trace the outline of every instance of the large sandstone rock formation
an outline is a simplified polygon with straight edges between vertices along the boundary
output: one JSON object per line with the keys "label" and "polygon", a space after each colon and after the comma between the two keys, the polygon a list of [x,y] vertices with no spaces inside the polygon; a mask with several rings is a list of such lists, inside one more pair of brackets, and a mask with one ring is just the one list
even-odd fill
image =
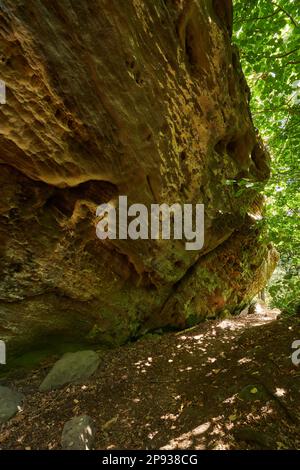
{"label": "large sandstone rock formation", "polygon": [[[253,126],[249,109],[249,91],[240,67],[238,51],[231,43],[232,5],[231,0],[54,0],[50,1],[20,0],[2,0],[0,4],[0,78],[7,83],[7,103],[0,106],[0,251],[0,338],[8,342],[9,353],[65,342],[118,344],[152,329],[164,327],[183,327],[225,311],[236,312],[261,289],[274,266],[276,254],[260,240],[260,230],[255,221],[261,209],[261,198],[251,186],[241,193],[239,183],[243,178],[251,182],[267,180],[269,173],[269,159]],[[127,195],[130,203],[205,203],[205,245],[201,251],[186,251],[184,241],[164,240],[98,240],[95,229],[97,205],[114,199],[119,195]]]}

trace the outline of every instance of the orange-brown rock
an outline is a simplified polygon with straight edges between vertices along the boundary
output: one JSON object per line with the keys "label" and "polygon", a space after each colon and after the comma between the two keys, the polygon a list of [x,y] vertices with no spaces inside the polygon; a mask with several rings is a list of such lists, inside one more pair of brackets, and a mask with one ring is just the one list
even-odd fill
{"label": "orange-brown rock", "polygon": [[[231,43],[232,3],[228,0],[91,0],[87,1],[55,0],[40,2],[32,0],[2,0],[0,4],[0,78],[6,82],[7,102],[0,106],[0,274],[0,338],[8,342],[10,351],[51,346],[63,342],[119,344],[150,329],[165,327],[182,327],[225,311],[236,312],[261,288],[276,262],[276,254],[260,240],[254,217],[260,210],[261,202],[254,187],[245,187],[241,192],[239,181],[265,181],[269,174],[269,158],[253,126],[249,106],[249,91],[240,66],[238,51]],[[115,199],[119,195],[127,195],[130,203],[205,203],[205,246],[200,252],[186,251],[184,241],[164,240],[98,240],[95,229],[95,213],[97,205]]]}

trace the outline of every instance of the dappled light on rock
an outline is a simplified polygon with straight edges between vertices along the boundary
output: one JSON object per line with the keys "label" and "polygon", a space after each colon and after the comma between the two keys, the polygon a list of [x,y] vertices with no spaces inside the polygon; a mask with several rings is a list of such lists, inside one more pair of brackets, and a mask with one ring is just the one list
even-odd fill
{"label": "dappled light on rock", "polygon": [[[270,156],[253,124],[249,106],[249,93],[236,47],[232,45],[232,3],[228,0],[225,13],[221,2],[123,0],[115,3],[102,0],[68,2],[68,7],[60,2],[30,2],[24,8],[22,0],[3,0],[0,4],[1,79],[7,84],[7,102],[0,106],[0,173],[1,199],[0,206],[1,262],[0,300],[1,338],[8,343],[11,359],[27,351],[44,349],[58,353],[64,344],[117,346],[157,329],[185,328],[227,312],[236,314],[264,287],[278,260],[277,252],[262,235],[264,229],[249,214],[262,214],[264,200],[254,184],[268,181],[270,170]],[[96,208],[108,203],[115,205],[121,195],[127,196],[128,204],[143,204],[148,210],[152,204],[205,204],[204,246],[193,251],[187,250],[183,239],[98,239],[96,232]],[[240,194],[239,186],[245,179],[253,183]]]}

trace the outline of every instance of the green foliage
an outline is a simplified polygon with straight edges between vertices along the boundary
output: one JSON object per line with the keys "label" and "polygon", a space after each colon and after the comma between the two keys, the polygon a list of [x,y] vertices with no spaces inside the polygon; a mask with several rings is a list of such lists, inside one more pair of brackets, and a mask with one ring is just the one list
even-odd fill
{"label": "green foliage", "polygon": [[280,253],[281,257],[280,266],[270,285],[269,290],[274,304],[291,314],[300,303],[299,294],[299,282],[300,258],[299,251],[300,241],[299,237],[300,227],[299,219],[300,209],[299,181],[300,129],[300,5],[298,0],[235,0],[235,21],[234,42],[239,46],[242,65],[252,93],[251,104],[252,113],[255,125],[259,130],[272,156],[272,176],[266,188],[267,202],[267,215],[270,237]]}

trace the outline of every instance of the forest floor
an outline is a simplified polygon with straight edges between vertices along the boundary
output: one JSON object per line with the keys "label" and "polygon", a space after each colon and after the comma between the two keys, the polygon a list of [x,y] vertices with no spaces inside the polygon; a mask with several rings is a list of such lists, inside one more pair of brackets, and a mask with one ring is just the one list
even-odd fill
{"label": "forest floor", "polygon": [[26,397],[23,409],[13,418],[0,428],[0,449],[59,449],[61,436],[64,423],[75,415],[86,414],[93,419],[96,430],[94,448],[101,449],[300,449],[300,366],[296,367],[291,361],[292,343],[300,338],[300,317],[274,320],[274,312],[266,310],[261,314],[248,315],[231,319],[210,321],[180,333],[171,333],[160,336],[150,335],[134,343],[102,353],[101,364],[95,375],[84,383],[66,386],[58,391],[39,392],[38,387],[49,369],[49,363],[31,372],[6,379],[5,383],[23,392]]}

